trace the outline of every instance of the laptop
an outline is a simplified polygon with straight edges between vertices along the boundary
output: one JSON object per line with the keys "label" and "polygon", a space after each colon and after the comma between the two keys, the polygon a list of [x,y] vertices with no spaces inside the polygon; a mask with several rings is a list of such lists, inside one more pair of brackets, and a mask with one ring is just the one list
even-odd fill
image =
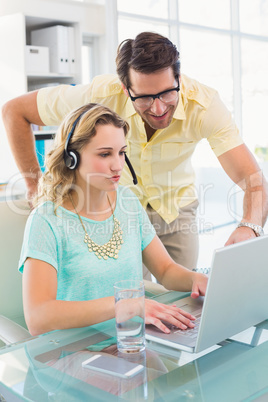
{"label": "laptop", "polygon": [[190,296],[176,301],[172,303],[196,316],[196,324],[194,329],[181,330],[176,327],[170,327],[172,333],[166,334],[150,324],[146,326],[146,339],[177,349],[193,353],[197,353],[209,348],[242,331],[267,319],[268,315],[268,236],[263,236],[215,250],[210,271],[206,295],[193,300]]}

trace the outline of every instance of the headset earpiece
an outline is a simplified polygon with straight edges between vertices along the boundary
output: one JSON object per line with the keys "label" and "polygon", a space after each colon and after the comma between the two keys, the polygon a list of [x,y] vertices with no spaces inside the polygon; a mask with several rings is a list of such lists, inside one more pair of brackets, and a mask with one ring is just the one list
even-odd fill
{"label": "headset earpiece", "polygon": [[66,167],[67,167],[72,170],[78,169],[76,168],[78,167],[80,160],[80,156],[78,152],[74,150],[67,150],[69,151],[65,151],[64,155],[64,159]]}
{"label": "headset earpiece", "polygon": [[78,152],[74,150],[70,150],[68,149],[70,140],[71,140],[73,134],[76,126],[80,119],[86,112],[85,110],[84,112],[79,115],[74,122],[70,131],[68,134],[67,139],[65,144],[64,153],[63,158],[64,156],[64,160],[66,167],[72,170],[76,169],[78,167],[80,160],[80,156]]}

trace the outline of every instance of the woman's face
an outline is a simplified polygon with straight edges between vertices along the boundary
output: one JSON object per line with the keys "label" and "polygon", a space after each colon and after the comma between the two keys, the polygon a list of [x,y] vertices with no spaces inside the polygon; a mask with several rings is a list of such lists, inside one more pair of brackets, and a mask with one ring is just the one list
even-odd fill
{"label": "woman's face", "polygon": [[126,144],[125,137],[123,128],[118,128],[110,124],[106,125],[96,125],[96,135],[91,140],[83,149],[80,154],[80,163],[76,173],[76,184],[86,191],[89,187],[88,186],[92,187],[101,191],[112,191],[117,189],[125,161]]}

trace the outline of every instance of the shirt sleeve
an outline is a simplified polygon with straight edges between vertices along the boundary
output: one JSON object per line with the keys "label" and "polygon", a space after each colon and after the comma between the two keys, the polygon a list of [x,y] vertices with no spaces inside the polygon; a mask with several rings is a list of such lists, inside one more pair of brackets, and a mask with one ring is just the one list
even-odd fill
{"label": "shirt sleeve", "polygon": [[19,270],[22,274],[25,262],[27,258],[31,258],[40,260],[46,262],[51,265],[58,271],[58,263],[57,252],[58,248],[57,241],[55,234],[51,225],[40,212],[38,213],[39,210],[34,210],[29,217],[27,221],[24,236],[22,248],[19,263]]}
{"label": "shirt sleeve", "polygon": [[59,125],[65,116],[73,110],[92,101],[91,98],[92,87],[89,83],[89,85],[60,85],[53,87],[47,87],[43,88],[38,91],[37,100],[37,105],[39,114],[42,121],[45,125],[50,126],[55,126]]}
{"label": "shirt sleeve", "polygon": [[231,149],[244,143],[239,133],[239,131],[232,117],[230,111],[226,107],[219,97],[218,93],[216,93],[213,98],[210,105],[207,109],[203,114],[200,127],[202,137],[207,139],[212,149],[217,157]]}

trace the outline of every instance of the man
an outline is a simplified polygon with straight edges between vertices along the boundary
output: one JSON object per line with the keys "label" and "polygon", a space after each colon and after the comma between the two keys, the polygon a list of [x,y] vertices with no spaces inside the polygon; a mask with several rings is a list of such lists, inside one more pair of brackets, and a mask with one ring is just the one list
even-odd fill
{"label": "man", "polygon": [[[128,153],[138,177],[138,186],[132,189],[138,196],[156,229],[157,233],[173,259],[189,268],[195,267],[198,253],[198,235],[196,229],[195,213],[198,204],[194,186],[194,175],[191,163],[191,157],[197,144],[202,138],[206,138],[227,174],[245,191],[243,220],[228,239],[226,245],[234,243],[260,235],[267,216],[268,204],[267,185],[254,158],[241,139],[229,112],[221,101],[216,91],[180,74],[179,54],[175,46],[166,38],[155,33],[143,32],[133,40],[126,40],[119,47],[116,61],[118,77],[114,75],[97,76],[90,85],[48,87],[22,96],[7,103],[3,109],[3,116],[11,147],[19,169],[24,173],[29,195],[36,192],[40,171],[34,149],[34,140],[29,123],[40,125],[58,125],[67,113],[85,103],[94,102],[105,104],[129,122]],[[131,176],[126,168],[121,181],[125,185],[131,185]]]}

